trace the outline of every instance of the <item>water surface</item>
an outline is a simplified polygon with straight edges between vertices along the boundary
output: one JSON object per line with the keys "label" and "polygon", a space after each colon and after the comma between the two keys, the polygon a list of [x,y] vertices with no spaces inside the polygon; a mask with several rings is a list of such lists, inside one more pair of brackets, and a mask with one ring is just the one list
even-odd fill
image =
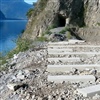
{"label": "water surface", "polygon": [[27,20],[0,20],[0,52],[4,53],[8,52],[14,48],[15,48],[16,44],[14,41],[16,40],[14,39],[17,39],[19,35],[20,35],[23,30],[25,30],[26,26]]}

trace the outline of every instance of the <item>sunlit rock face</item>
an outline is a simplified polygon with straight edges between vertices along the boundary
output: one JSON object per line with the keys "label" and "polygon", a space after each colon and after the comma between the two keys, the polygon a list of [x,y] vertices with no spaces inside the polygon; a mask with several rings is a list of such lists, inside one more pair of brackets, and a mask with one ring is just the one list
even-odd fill
{"label": "sunlit rock face", "polygon": [[[75,27],[79,29],[79,31],[77,33],[81,38],[86,40],[89,41],[100,41],[100,39],[98,39],[98,37],[100,34],[99,32],[98,34],[98,28],[100,28],[100,1],[98,0],[44,0],[45,2],[44,4],[43,0],[38,0],[37,5],[33,14],[29,20],[28,25],[27,23],[27,28],[23,36],[26,37],[28,37],[32,39],[37,38],[35,37],[41,36],[42,33],[45,32],[48,27],[54,25],[57,27],[62,27],[66,25],[66,23],[73,27]],[[88,37],[91,35],[91,38]],[[82,31],[85,30],[84,32]],[[90,30],[91,28],[91,32]],[[93,32],[92,30],[93,28]],[[87,28],[89,29],[86,29]]]}
{"label": "sunlit rock face", "polygon": [[2,0],[0,6],[1,6],[0,9],[4,14],[6,18],[17,19],[26,19],[27,17],[26,18],[26,13],[32,6],[32,5],[25,3],[24,0]]}

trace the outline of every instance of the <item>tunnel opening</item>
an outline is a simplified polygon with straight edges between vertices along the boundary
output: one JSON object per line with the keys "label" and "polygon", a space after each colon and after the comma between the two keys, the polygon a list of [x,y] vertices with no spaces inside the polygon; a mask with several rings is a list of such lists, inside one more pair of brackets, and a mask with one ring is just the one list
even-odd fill
{"label": "tunnel opening", "polygon": [[58,27],[64,27],[66,24],[66,18],[61,15],[58,15]]}

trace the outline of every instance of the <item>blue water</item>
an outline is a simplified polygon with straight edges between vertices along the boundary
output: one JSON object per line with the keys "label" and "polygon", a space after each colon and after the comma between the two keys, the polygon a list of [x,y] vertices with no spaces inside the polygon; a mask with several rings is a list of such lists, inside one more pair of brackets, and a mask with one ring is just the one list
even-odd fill
{"label": "blue water", "polygon": [[0,52],[4,53],[2,54],[6,53],[15,48],[16,44],[16,43],[14,42],[15,38],[16,40],[21,33],[23,29],[24,31],[26,27],[27,20],[0,20]]}

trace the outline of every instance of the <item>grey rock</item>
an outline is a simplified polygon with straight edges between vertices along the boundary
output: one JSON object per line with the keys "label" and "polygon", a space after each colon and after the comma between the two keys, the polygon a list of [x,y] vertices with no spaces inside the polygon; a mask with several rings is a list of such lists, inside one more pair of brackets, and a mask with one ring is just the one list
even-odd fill
{"label": "grey rock", "polygon": [[53,41],[62,41],[66,40],[66,36],[62,34],[58,34],[54,33],[55,34],[51,34],[49,37],[50,40]]}
{"label": "grey rock", "polygon": [[17,75],[17,76],[18,79],[22,79],[22,81],[25,77],[24,72],[20,70],[19,71]]}
{"label": "grey rock", "polygon": [[15,91],[19,89],[20,88],[28,88],[28,84],[20,83],[11,83],[7,84],[7,87],[11,90]]}

